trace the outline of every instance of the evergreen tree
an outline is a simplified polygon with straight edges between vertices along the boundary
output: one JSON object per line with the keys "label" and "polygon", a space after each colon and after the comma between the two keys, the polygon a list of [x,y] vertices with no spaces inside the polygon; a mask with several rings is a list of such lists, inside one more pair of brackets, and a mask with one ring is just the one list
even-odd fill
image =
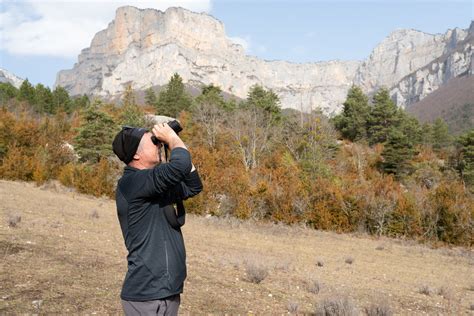
{"label": "evergreen tree", "polygon": [[426,123],[423,124],[421,128],[421,139],[423,144],[426,145],[432,145],[433,143],[433,128],[431,124],[426,122]]}
{"label": "evergreen tree", "polygon": [[42,113],[54,114],[56,110],[53,105],[53,96],[51,91],[49,87],[45,87],[44,85],[40,83],[41,84],[37,84],[35,88],[36,92],[36,98],[35,107],[37,111],[37,112]]}
{"label": "evergreen tree", "polygon": [[206,85],[202,87],[201,91],[201,95],[199,95],[196,99],[197,104],[196,105],[205,103],[205,102],[214,104],[215,105],[221,108],[225,107],[224,102],[225,104],[225,101],[221,94],[222,90],[217,86],[210,84],[211,85]]}
{"label": "evergreen tree", "polygon": [[437,118],[434,122],[432,127],[433,133],[433,148],[438,150],[447,146],[450,145],[452,140],[448,130],[448,126],[442,118]]}
{"label": "evergreen tree", "polygon": [[343,109],[342,113],[333,118],[332,121],[337,129],[340,131],[343,137],[354,142],[366,138],[367,134],[367,123],[369,112],[368,98],[358,86],[352,86],[348,93],[347,98],[343,105]]}
{"label": "evergreen tree", "polygon": [[106,157],[112,154],[112,142],[116,129],[113,119],[106,113],[100,110],[101,102],[98,100],[92,104],[83,112],[82,123],[78,130],[78,134],[74,140],[75,149],[79,156],[81,161],[95,163],[99,161],[101,157]]}
{"label": "evergreen tree", "polygon": [[53,106],[56,110],[57,111],[58,109],[62,109],[67,113],[71,113],[73,105],[68,92],[62,87],[61,86],[57,86],[52,93],[52,100]]}
{"label": "evergreen tree", "polygon": [[157,103],[157,97],[153,89],[151,87],[147,89],[146,88],[145,95],[145,103],[146,105],[155,107]]}
{"label": "evergreen tree", "polygon": [[30,105],[34,105],[36,100],[36,93],[35,89],[28,80],[29,79],[25,79],[22,83],[19,90],[19,100],[29,102]]}
{"label": "evergreen tree", "polygon": [[384,144],[384,148],[381,154],[383,160],[381,163],[381,167],[384,172],[394,174],[398,177],[412,171],[409,162],[416,153],[413,142],[408,135],[406,135],[401,131],[393,127],[387,131],[387,139]]}
{"label": "evergreen tree", "polygon": [[270,115],[274,121],[279,121],[282,117],[279,98],[272,90],[265,90],[262,86],[258,85],[254,85],[249,90],[247,99],[243,104],[244,107],[249,108],[253,107],[263,109],[266,113]]}
{"label": "evergreen tree", "polygon": [[460,148],[460,160],[458,168],[465,183],[467,187],[469,187],[472,192],[474,192],[474,129],[471,130],[460,136],[457,141],[458,145]]}
{"label": "evergreen tree", "polygon": [[423,131],[418,120],[413,116],[409,115],[406,111],[400,108],[398,111],[398,123],[397,121],[398,126],[396,126],[403,134],[410,138],[411,142],[414,144],[419,144],[423,142]]}
{"label": "evergreen tree", "polygon": [[4,83],[0,83],[0,104],[4,104],[9,100],[13,98],[17,97],[19,92],[17,88],[10,83],[8,82]]}
{"label": "evergreen tree", "polygon": [[210,84],[202,87],[201,91],[201,95],[208,95],[210,94],[219,95],[219,97],[222,92],[221,88],[217,86],[212,85],[214,84]]}
{"label": "evergreen tree", "polygon": [[143,127],[145,124],[145,120],[144,113],[136,103],[135,94],[130,84],[128,85],[124,94],[123,101],[123,106],[122,111],[120,117],[120,124],[123,125],[138,127]]}
{"label": "evergreen tree", "polygon": [[369,144],[372,145],[378,143],[384,143],[387,139],[390,128],[397,126],[399,119],[398,111],[397,107],[390,97],[387,89],[382,88],[373,96],[373,105],[371,108],[368,120],[368,132]]}
{"label": "evergreen tree", "polygon": [[88,96],[84,94],[85,95],[74,97],[72,101],[72,106],[73,110],[78,109],[83,109],[87,108],[90,104],[90,100]]}
{"label": "evergreen tree", "polygon": [[190,96],[186,93],[184,85],[180,76],[176,72],[171,78],[169,82],[164,90],[160,92],[157,103],[156,108],[156,113],[159,115],[163,115],[171,117],[177,117],[181,111],[185,110],[189,110],[192,104],[192,100]]}

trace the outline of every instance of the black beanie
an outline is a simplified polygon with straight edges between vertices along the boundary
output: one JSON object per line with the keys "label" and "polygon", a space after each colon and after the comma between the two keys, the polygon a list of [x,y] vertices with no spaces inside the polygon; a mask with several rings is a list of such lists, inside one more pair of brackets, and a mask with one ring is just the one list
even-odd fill
{"label": "black beanie", "polygon": [[115,136],[113,143],[113,151],[121,161],[128,165],[132,161],[134,156],[136,152],[142,137],[147,131],[147,130],[143,128],[139,128],[124,126],[120,132]]}

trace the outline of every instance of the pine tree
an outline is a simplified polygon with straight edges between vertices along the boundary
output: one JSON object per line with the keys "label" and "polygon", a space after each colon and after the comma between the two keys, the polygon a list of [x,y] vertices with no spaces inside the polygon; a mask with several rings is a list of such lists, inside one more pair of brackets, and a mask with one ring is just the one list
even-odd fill
{"label": "pine tree", "polygon": [[381,154],[383,161],[381,165],[382,170],[386,173],[394,174],[398,177],[402,176],[403,174],[410,173],[412,168],[409,162],[416,153],[413,143],[408,135],[403,134],[403,132],[393,127],[387,131],[387,139],[384,144],[384,148]]}
{"label": "pine tree", "polygon": [[9,100],[18,96],[19,90],[14,86],[10,83],[8,82],[2,83],[4,82],[0,83],[0,104],[4,104]]}
{"label": "pine tree", "polygon": [[157,103],[157,97],[153,89],[153,88],[149,87],[151,88],[146,89],[145,92],[145,103],[146,105],[155,107]]}
{"label": "pine tree", "polygon": [[112,142],[115,132],[117,132],[113,119],[107,114],[100,110],[101,102],[98,100],[90,105],[83,113],[82,123],[78,130],[78,135],[74,138],[74,143],[76,151],[79,156],[81,161],[94,163],[99,162],[101,157],[106,157],[112,154]]}
{"label": "pine tree", "polygon": [[72,102],[67,91],[67,90],[60,86],[57,86],[52,93],[52,100],[53,106],[56,110],[61,109],[65,111],[67,113],[71,113],[72,111]]}
{"label": "pine tree", "polygon": [[433,131],[433,148],[438,150],[443,148],[446,147],[451,144],[452,140],[448,130],[448,126],[442,118],[437,118],[434,122],[432,127]]}
{"label": "pine tree", "polygon": [[192,100],[190,96],[186,93],[184,85],[180,76],[176,72],[171,78],[169,82],[164,90],[160,92],[157,103],[156,108],[156,113],[159,115],[163,115],[171,117],[177,117],[181,111],[185,110],[189,110],[192,104]]}
{"label": "pine tree", "polygon": [[40,113],[44,113],[53,114],[56,112],[56,108],[54,108],[53,103],[53,96],[51,91],[49,87],[45,87],[43,84],[37,84],[35,88],[36,92],[36,99],[35,106],[36,110]]}
{"label": "pine tree", "polygon": [[212,85],[214,84],[210,84],[202,87],[201,91],[201,95],[207,95],[212,94],[220,96],[220,95],[222,92],[221,88],[217,86]]}
{"label": "pine tree", "polygon": [[400,107],[398,110],[398,116],[396,128],[398,128],[404,135],[408,136],[413,144],[419,144],[423,142],[423,131],[417,118],[409,114]]}
{"label": "pine tree", "polygon": [[83,95],[79,97],[74,97],[72,101],[72,106],[73,110],[78,109],[83,109],[87,108],[90,104],[90,100],[88,96],[84,94],[85,95]]}
{"label": "pine tree", "polygon": [[432,145],[433,143],[433,127],[431,124],[426,122],[426,123],[423,124],[421,128],[421,135],[422,143],[425,145]]}
{"label": "pine tree", "polygon": [[389,129],[397,125],[399,121],[398,109],[394,102],[390,98],[388,90],[382,87],[373,97],[373,105],[371,108],[368,120],[368,132],[369,144],[372,145],[378,143],[384,143],[387,139]]}
{"label": "pine tree", "polygon": [[471,130],[462,135],[458,138],[457,142],[460,147],[460,162],[458,168],[465,183],[468,188],[474,193],[474,129]]}
{"label": "pine tree", "polygon": [[247,108],[251,108],[253,107],[263,109],[265,113],[269,114],[274,121],[280,121],[282,117],[280,103],[278,96],[271,90],[265,90],[262,86],[258,85],[254,85],[249,90],[247,99],[242,105]]}
{"label": "pine tree", "polygon": [[128,85],[124,94],[123,99],[123,106],[122,111],[120,117],[120,124],[123,125],[138,127],[143,127],[145,124],[145,120],[144,113],[136,103],[135,94],[130,84]]}
{"label": "pine tree", "polygon": [[35,89],[28,80],[29,79],[25,79],[22,83],[19,90],[19,100],[29,102],[30,105],[34,105],[36,100],[36,93]]}
{"label": "pine tree", "polygon": [[335,126],[341,133],[343,137],[354,142],[362,139],[366,139],[367,135],[367,123],[369,112],[368,98],[358,86],[352,86],[348,93],[347,98],[343,105],[343,109],[342,113],[338,115],[331,120]]}

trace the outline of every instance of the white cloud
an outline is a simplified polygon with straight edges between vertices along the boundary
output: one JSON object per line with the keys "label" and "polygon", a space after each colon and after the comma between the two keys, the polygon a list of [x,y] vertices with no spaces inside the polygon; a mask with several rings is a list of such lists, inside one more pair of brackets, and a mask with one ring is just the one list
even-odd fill
{"label": "white cloud", "polygon": [[249,36],[244,36],[246,37],[228,37],[228,39],[232,41],[234,43],[241,45],[248,54],[248,51],[249,53],[251,40]]}
{"label": "white cloud", "polygon": [[94,35],[99,31],[106,28],[109,22],[113,20],[117,8],[124,5],[129,5],[141,8],[152,8],[164,11],[171,6],[179,6],[197,12],[209,12],[211,8],[211,0],[177,0],[149,1],[131,0],[127,1],[121,0],[103,0],[99,1],[85,0],[68,0],[62,1],[56,0],[44,1],[27,0],[18,2],[6,1],[0,1],[0,49],[5,50],[14,55],[36,55],[66,57],[68,58],[75,57],[80,53],[81,49],[88,47]]}
{"label": "white cloud", "polygon": [[267,47],[261,44],[254,44],[253,41],[249,35],[244,35],[246,36],[229,36],[228,39],[232,41],[234,43],[241,45],[244,49],[245,53],[250,54],[263,54],[267,52]]}

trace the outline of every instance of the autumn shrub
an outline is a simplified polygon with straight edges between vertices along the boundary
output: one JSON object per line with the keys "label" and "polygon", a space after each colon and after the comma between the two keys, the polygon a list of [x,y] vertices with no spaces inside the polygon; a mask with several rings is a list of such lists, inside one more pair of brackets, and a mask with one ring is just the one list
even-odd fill
{"label": "autumn shrub", "polygon": [[8,146],[13,142],[15,136],[13,132],[13,128],[15,124],[15,119],[12,113],[10,113],[4,106],[0,110],[0,162],[7,153]]}
{"label": "autumn shrub", "polygon": [[416,204],[416,196],[410,192],[399,192],[397,195],[396,204],[389,222],[388,222],[386,234],[393,237],[415,237],[420,236],[423,234],[421,214]]}
{"label": "autumn shrub", "polygon": [[103,158],[96,164],[91,164],[81,163],[77,164],[71,163],[64,165],[60,170],[58,177],[59,180],[63,185],[76,188],[78,192],[98,196],[104,196],[114,197],[115,187],[117,179],[118,171],[115,165],[107,159]]}
{"label": "autumn shrub", "polygon": [[[209,149],[208,147],[195,145],[190,150],[197,168],[198,168],[204,185],[203,192],[188,202],[192,210],[197,213],[209,213],[213,215],[224,216],[234,216],[240,218],[250,218],[252,214],[252,204],[249,199],[250,193],[250,179],[249,175],[245,170],[239,159],[230,153],[228,146],[224,145],[216,149]],[[222,206],[222,202],[227,203]]]}
{"label": "autumn shrub", "polygon": [[312,182],[309,189],[310,202],[311,204],[306,214],[305,219],[307,223],[316,228],[327,230],[333,230],[342,232],[346,232],[354,230],[353,219],[353,210],[349,211],[344,207],[345,203],[345,198],[347,198],[344,193],[342,184],[340,179],[332,179],[319,178]]}
{"label": "autumn shrub", "polygon": [[3,159],[2,163],[0,166],[0,177],[5,179],[14,180],[18,180],[29,181],[33,180],[33,175],[35,168],[35,157],[29,153],[28,149],[20,146],[14,143],[7,147],[7,153]]}
{"label": "autumn shrub", "polygon": [[387,233],[389,224],[392,220],[397,204],[397,200],[400,194],[398,184],[392,176],[381,175],[381,176],[371,181],[371,190],[367,191],[365,195],[366,206],[365,215],[366,228],[370,233],[380,235]]}
{"label": "autumn shrub", "polygon": [[291,224],[299,222],[303,219],[308,207],[309,201],[306,191],[301,180],[301,171],[296,162],[288,152],[282,152],[275,155],[268,159],[258,171],[258,182],[254,187],[253,197],[258,196],[262,202],[261,209],[256,211],[261,213],[261,215],[265,215],[275,221]]}
{"label": "autumn shrub", "polygon": [[429,193],[429,197],[423,213],[423,222],[425,233],[430,238],[448,243],[469,245],[473,245],[472,230],[474,219],[474,201],[467,191],[461,183],[448,183],[442,182],[434,191]]}

